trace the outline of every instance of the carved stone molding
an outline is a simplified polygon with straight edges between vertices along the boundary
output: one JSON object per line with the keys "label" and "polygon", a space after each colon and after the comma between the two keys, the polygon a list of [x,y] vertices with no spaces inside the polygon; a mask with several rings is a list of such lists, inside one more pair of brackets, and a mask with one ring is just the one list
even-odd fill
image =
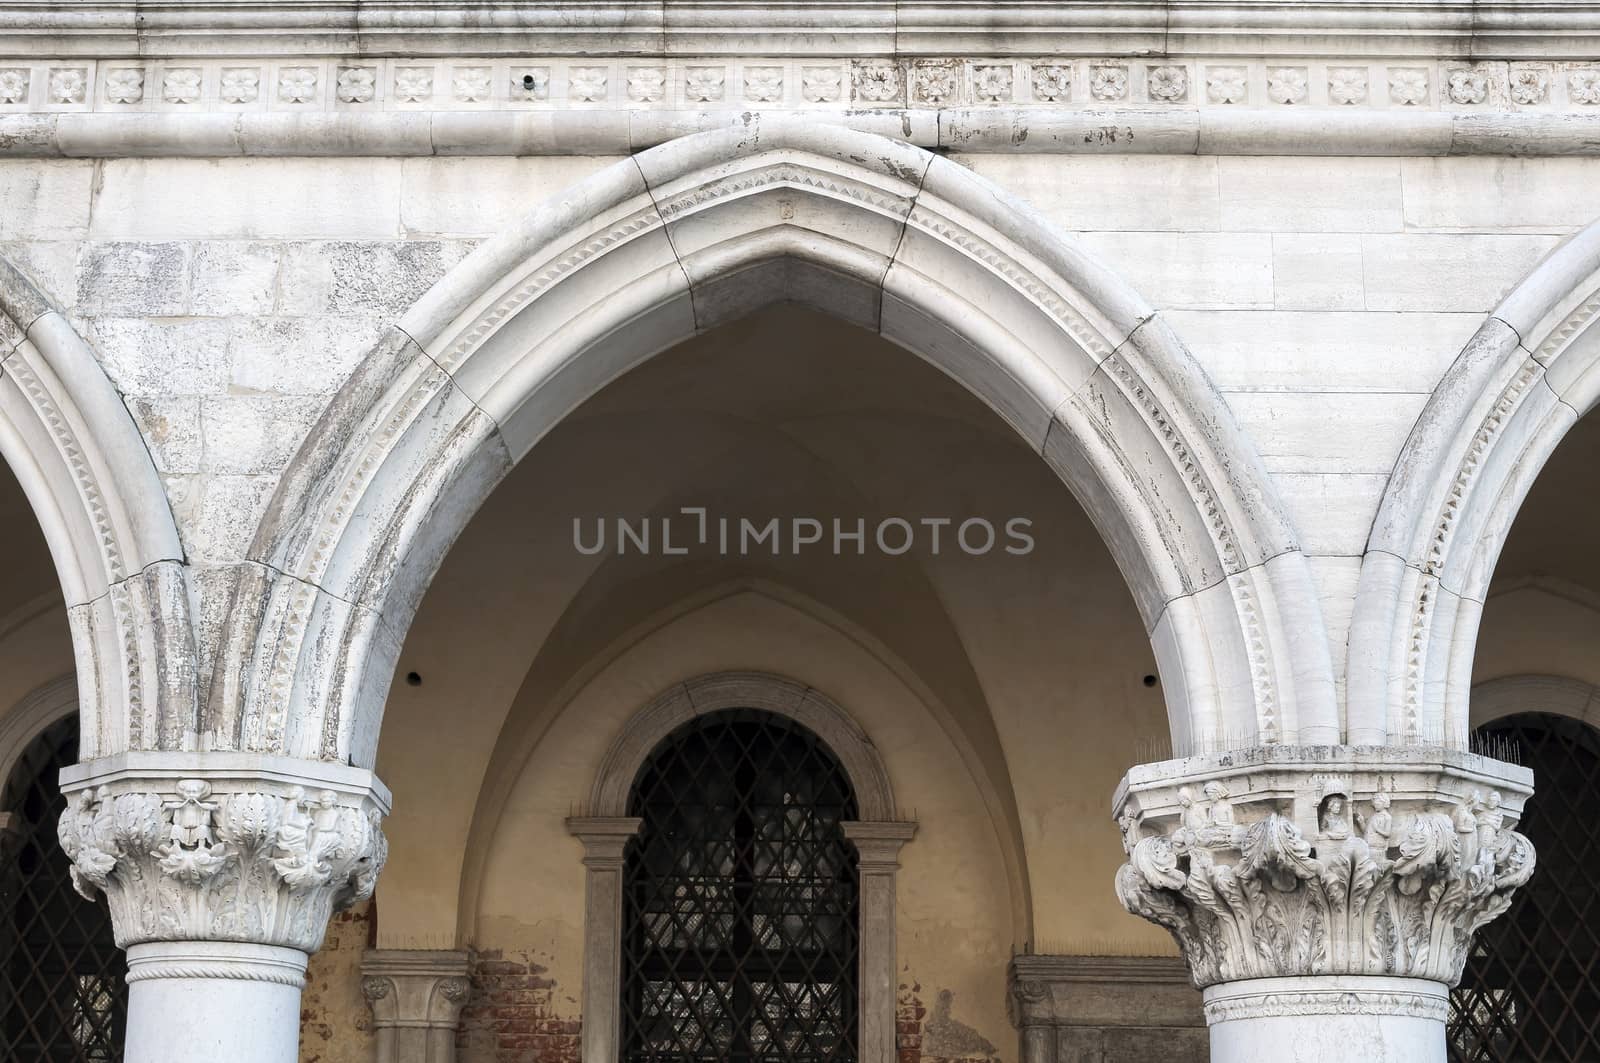
{"label": "carved stone molding", "polygon": [[1287,990],[1279,980],[1259,984],[1251,980],[1219,986],[1207,994],[1203,1010],[1208,1025],[1264,1018],[1323,1015],[1402,1016],[1444,1023],[1448,1017],[1449,1003],[1445,988],[1433,982],[1416,982],[1414,989],[1401,979],[1374,979],[1376,988],[1364,989],[1347,984],[1316,989],[1310,985]]}
{"label": "carved stone molding", "polygon": [[456,951],[412,950],[373,950],[366,953],[361,964],[363,993],[372,1011],[376,1035],[376,1063],[454,1063],[456,1034],[462,1009],[470,994],[468,953]]}
{"label": "carved stone molding", "polygon": [[1536,854],[1528,839],[1512,830],[1532,789],[1530,771],[1454,750],[1338,747],[1262,748],[1135,767],[1119,787],[1114,806],[1130,860],[1116,874],[1117,895],[1128,910],[1168,929],[1183,951],[1196,987],[1249,979],[1333,975],[1396,976],[1452,984],[1458,981],[1473,932],[1500,914],[1533,872]]}
{"label": "carved stone molding", "polygon": [[225,755],[188,754],[180,756],[138,755],[75,766],[63,772],[62,787],[70,802],[57,827],[76,889],[85,896],[106,895],[120,947],[152,942],[197,941],[250,942],[314,952],[320,947],[330,914],[371,896],[388,851],[380,823],[388,807],[388,792],[367,772],[342,766]]}
{"label": "carved stone molding", "polygon": [[1173,1063],[1206,1058],[1207,1036],[1200,995],[1191,984],[1186,967],[1180,957],[1021,955],[1014,957],[1008,970],[1008,1014],[1019,1033],[1019,1063],[1066,1063],[1084,1060],[1115,1061],[1139,1059],[1148,1063]]}
{"label": "carved stone molding", "polygon": [[594,52],[573,56],[544,52],[507,56],[462,52],[431,57],[333,56],[282,64],[271,55],[245,53],[123,60],[105,54],[61,61],[41,52],[6,55],[0,30],[0,103],[0,114],[244,114],[483,112],[669,113],[678,109],[736,112],[747,109],[824,111],[1035,107],[1044,110],[1080,110],[1097,107],[1200,111],[1297,108],[1336,112],[1428,111],[1469,114],[1589,114],[1600,104],[1600,56],[1571,57],[1575,34],[1553,43],[1556,50],[1511,61],[1476,61],[1447,56],[1423,58],[1350,50],[1325,58],[1278,59],[1265,50],[1141,58],[1107,54],[1029,53],[998,59],[985,48],[975,55],[877,56],[819,52],[808,56],[624,55]]}

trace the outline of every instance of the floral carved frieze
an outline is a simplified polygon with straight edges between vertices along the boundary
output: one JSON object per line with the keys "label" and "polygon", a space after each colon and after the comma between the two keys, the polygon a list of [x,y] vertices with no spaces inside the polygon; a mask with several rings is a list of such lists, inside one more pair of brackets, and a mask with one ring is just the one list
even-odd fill
{"label": "floral carved frieze", "polygon": [[1470,63],[1347,56],[1313,60],[1184,57],[1144,63],[1091,56],[788,59],[654,58],[591,55],[569,59],[532,57],[336,58],[287,62],[268,58],[130,62],[127,58],[69,62],[0,57],[0,114],[21,110],[103,109],[115,113],[172,107],[188,110],[402,110],[730,108],[811,109],[821,107],[878,109],[1028,107],[1268,108],[1297,107],[1590,112],[1600,107],[1600,60],[1534,60]]}
{"label": "floral carved frieze", "polygon": [[89,787],[72,792],[57,829],[76,889],[87,898],[106,895],[120,947],[155,941],[232,940],[291,947],[313,953],[320,945],[330,914],[371,896],[387,853],[379,808],[369,799],[332,790],[263,782],[261,786],[218,793],[205,778],[185,778],[143,786],[122,783]]}
{"label": "floral carved frieze", "polygon": [[1536,866],[1533,845],[1513,829],[1530,790],[1525,770],[1448,750],[1433,764],[1413,755],[1398,760],[1384,750],[1320,747],[1318,759],[1294,765],[1281,748],[1261,763],[1251,763],[1251,750],[1136,768],[1119,792],[1118,816],[1129,861],[1116,873],[1116,893],[1126,909],[1167,929],[1180,946],[1197,987],[1267,976],[1376,975],[1421,978],[1451,984],[1459,980],[1473,932],[1504,912]]}

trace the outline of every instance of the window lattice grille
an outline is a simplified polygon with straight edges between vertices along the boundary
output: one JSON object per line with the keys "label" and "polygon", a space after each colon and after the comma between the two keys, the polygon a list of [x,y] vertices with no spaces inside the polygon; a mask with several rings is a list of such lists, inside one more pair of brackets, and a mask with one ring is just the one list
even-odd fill
{"label": "window lattice grille", "polygon": [[1498,720],[1480,729],[1479,735],[1517,744],[1521,762],[1534,771],[1536,792],[1519,829],[1534,842],[1539,862],[1532,880],[1519,890],[1509,910],[1478,933],[1460,985],[1452,992],[1448,1040],[1451,1063],[1593,1063],[1600,1060],[1600,890],[1600,850],[1592,825],[1600,821],[1600,732],[1576,719],[1530,712]]}
{"label": "window lattice grille", "polygon": [[75,716],[56,724],[28,746],[0,800],[0,808],[13,813],[13,829],[0,844],[0,1059],[9,1063],[117,1063],[121,1058],[127,1001],[124,954],[115,946],[109,912],[103,901],[91,903],[73,892],[68,862],[56,839],[56,824],[67,803],[56,787],[58,769],[75,762],[79,728]]}
{"label": "window lattice grille", "polygon": [[856,856],[839,825],[856,817],[855,797],[840,763],[816,736],[786,717],[744,709],[710,713],[686,724],[661,744],[641,771],[629,798],[630,813],[644,819],[640,834],[630,845],[624,869],[622,1052],[624,1063],[855,1063],[857,1027],[858,883]]}

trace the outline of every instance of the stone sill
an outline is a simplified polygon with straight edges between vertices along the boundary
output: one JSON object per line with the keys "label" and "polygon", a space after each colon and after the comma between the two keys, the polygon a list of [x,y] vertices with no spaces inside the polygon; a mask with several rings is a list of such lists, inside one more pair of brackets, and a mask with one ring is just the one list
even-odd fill
{"label": "stone sill", "polygon": [[1391,156],[1505,155],[1524,156],[1600,156],[1600,114],[1319,112],[1211,109],[1206,111],[1064,110],[995,107],[981,109],[784,112],[628,111],[485,113],[267,114],[169,114],[113,115],[94,113],[0,115],[0,157],[26,158],[558,156],[628,154],[707,129],[743,127],[756,137],[764,119],[837,125],[891,137],[933,150],[974,153]]}

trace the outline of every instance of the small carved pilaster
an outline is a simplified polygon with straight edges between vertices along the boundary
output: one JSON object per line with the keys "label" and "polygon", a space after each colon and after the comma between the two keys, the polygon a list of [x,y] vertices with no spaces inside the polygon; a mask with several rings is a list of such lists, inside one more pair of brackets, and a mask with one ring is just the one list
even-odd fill
{"label": "small carved pilaster", "polygon": [[362,990],[373,1013],[376,1038],[375,1063],[454,1063],[456,1038],[461,1012],[470,994],[469,955],[460,951],[408,950],[374,950],[367,952],[362,961]]}
{"label": "small carved pilaster", "polygon": [[571,817],[565,822],[570,833],[584,844],[583,864],[587,870],[585,895],[584,1018],[582,1029],[582,1059],[588,1060],[618,1059],[620,1035],[618,996],[621,984],[622,878],[627,844],[640,832],[642,819],[635,817]]}
{"label": "small carved pilaster", "polygon": [[369,772],[349,767],[234,754],[129,754],[65,769],[61,784],[70,804],[58,823],[59,842],[70,860],[73,885],[85,896],[106,895],[118,944],[125,948],[143,943],[185,941],[236,941],[315,952],[321,945],[330,914],[371,896],[388,851],[380,823],[388,807],[388,793]]}
{"label": "small carved pilaster", "polygon": [[1342,975],[1387,976],[1456,984],[1474,932],[1508,908],[1513,894],[1533,873],[1536,853],[1527,838],[1513,830],[1532,791],[1530,771],[1480,756],[1442,748],[1304,747],[1269,746],[1136,767],[1120,786],[1113,805],[1130,859],[1116,875],[1117,894],[1127,909],[1170,930],[1184,954],[1197,988],[1249,979]]}
{"label": "small carved pilaster", "polygon": [[1190,983],[1187,967],[1179,957],[1020,955],[1013,958],[1008,971],[1008,1015],[1019,1033],[1019,1063],[1065,1063],[1070,1060],[1143,1058],[1152,1043],[1165,1046],[1161,1059],[1205,1059],[1207,1038],[1201,996]]}
{"label": "small carved pilaster", "polygon": [[915,836],[916,823],[895,821],[858,821],[841,823],[843,834],[857,849],[860,880],[860,937],[859,964],[861,999],[860,1026],[860,1058],[863,1063],[892,1063],[896,1059],[895,1014],[897,975],[895,944],[896,926],[896,879],[900,849]]}

